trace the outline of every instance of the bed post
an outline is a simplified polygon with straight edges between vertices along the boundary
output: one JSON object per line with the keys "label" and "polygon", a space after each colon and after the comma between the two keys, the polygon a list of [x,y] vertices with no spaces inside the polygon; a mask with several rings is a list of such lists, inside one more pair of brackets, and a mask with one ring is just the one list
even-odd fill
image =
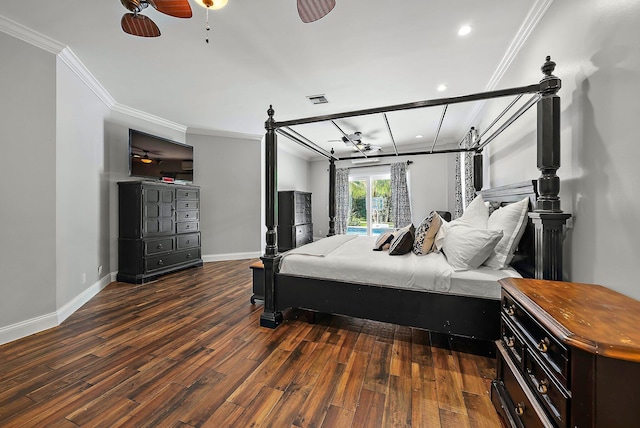
{"label": "bed post", "polygon": [[560,180],[556,173],[560,166],[560,135],[561,131],[560,120],[561,111],[560,98],[557,93],[561,87],[561,80],[552,74],[556,65],[548,55],[541,69],[545,76],[540,82],[540,92],[542,96],[537,105],[537,166],[541,174],[537,181],[538,194],[535,211],[529,214],[535,228],[535,277],[539,279],[558,280],[563,280],[563,229],[567,219],[572,215],[562,212],[559,195],[560,185]]}
{"label": "bed post", "polygon": [[268,118],[265,124],[265,160],[266,166],[265,170],[266,226],[267,227],[265,252],[261,259],[263,263],[264,285],[264,310],[260,318],[260,326],[274,328],[282,322],[282,313],[275,310],[275,275],[279,261],[277,238],[277,217],[278,211],[277,200],[277,138],[275,132],[274,110],[271,105],[268,110]]}
{"label": "bed post", "polygon": [[473,176],[474,188],[478,193],[483,187],[483,158],[482,151],[476,151],[473,157]]}
{"label": "bed post", "polygon": [[[329,160],[330,164],[329,169],[329,228],[328,232],[327,237],[335,235],[335,190],[336,172],[335,159],[332,157]],[[334,152],[332,147],[331,152],[333,156]]]}

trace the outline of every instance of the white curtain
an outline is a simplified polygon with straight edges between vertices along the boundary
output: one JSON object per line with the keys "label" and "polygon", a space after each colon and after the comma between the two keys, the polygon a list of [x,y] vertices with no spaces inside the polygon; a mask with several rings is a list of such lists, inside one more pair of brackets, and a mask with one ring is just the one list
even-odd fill
{"label": "white curtain", "polygon": [[[456,156],[455,181],[455,205],[453,218],[457,218],[461,216],[468,205],[475,197],[475,190],[473,180],[474,173],[473,166],[473,152],[461,152]],[[475,143],[476,133],[473,127],[465,137],[460,148],[471,148]]]}
{"label": "white curtain", "polygon": [[349,168],[336,168],[335,209],[336,210],[335,229],[336,234],[346,234],[350,209],[349,180]]}
{"label": "white curtain", "polygon": [[391,172],[390,176],[391,186],[391,213],[392,219],[396,228],[400,228],[412,223],[410,202],[406,174],[406,163],[403,162],[391,164]]}

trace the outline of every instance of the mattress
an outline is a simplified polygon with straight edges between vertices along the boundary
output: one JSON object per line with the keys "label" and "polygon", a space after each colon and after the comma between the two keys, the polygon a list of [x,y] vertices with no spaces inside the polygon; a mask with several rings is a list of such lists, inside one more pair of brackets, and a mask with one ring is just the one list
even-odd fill
{"label": "mattress", "polygon": [[403,255],[391,256],[385,251],[372,251],[376,238],[354,235],[335,235],[283,253],[278,272],[283,274],[340,281],[349,283],[377,285],[400,288],[461,295],[493,299],[500,299],[500,287],[497,280],[507,277],[520,277],[519,273],[511,268],[496,270],[484,266],[475,270],[454,272],[443,253],[430,253],[421,257],[411,253]]}

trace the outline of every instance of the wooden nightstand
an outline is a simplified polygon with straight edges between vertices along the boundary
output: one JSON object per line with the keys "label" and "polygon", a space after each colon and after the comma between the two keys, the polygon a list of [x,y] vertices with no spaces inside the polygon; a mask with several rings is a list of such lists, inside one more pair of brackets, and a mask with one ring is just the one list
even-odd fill
{"label": "wooden nightstand", "polygon": [[640,302],[598,285],[514,278],[499,280],[502,287],[501,340],[497,341],[497,379],[493,382],[491,394],[495,408],[509,427],[625,427],[638,426],[640,420]]}
{"label": "wooden nightstand", "polygon": [[252,271],[253,279],[253,294],[250,299],[251,304],[255,304],[255,301],[258,300],[264,301],[264,267],[262,262],[258,261],[250,265]]}

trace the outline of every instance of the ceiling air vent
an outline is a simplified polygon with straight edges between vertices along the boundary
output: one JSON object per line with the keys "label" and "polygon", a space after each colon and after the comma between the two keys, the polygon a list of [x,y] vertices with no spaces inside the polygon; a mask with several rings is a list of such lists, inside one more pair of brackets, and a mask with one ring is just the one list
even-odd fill
{"label": "ceiling air vent", "polygon": [[328,101],[324,94],[320,94],[320,95],[307,96],[307,99],[313,104],[323,104],[328,103]]}

